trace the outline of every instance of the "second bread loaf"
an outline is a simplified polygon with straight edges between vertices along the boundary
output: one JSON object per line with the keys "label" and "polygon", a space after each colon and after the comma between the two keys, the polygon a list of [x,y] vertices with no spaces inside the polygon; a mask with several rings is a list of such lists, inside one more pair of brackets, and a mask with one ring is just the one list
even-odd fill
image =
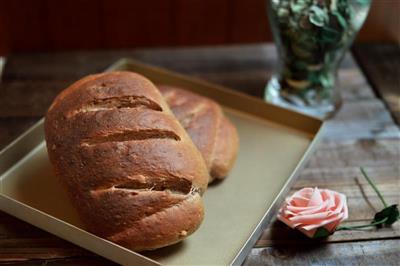
{"label": "second bread loaf", "polygon": [[236,129],[224,114],[220,106],[214,101],[210,99],[186,90],[171,86],[165,85],[158,85],[159,88],[171,109],[182,125],[186,130],[193,141],[202,154],[211,174],[210,183],[215,179],[222,179],[226,177],[233,166],[238,152],[239,140]]}

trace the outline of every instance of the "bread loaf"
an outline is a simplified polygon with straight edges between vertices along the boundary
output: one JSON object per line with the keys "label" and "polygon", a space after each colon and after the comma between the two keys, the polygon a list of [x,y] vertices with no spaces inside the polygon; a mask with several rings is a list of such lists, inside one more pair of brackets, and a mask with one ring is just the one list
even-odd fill
{"label": "bread loaf", "polygon": [[45,131],[48,153],[56,174],[64,185],[73,204],[88,230],[100,236],[136,251],[153,249],[176,243],[189,235],[198,228],[203,218],[203,207],[201,195],[206,189],[209,176],[204,160],[178,121],[173,115],[160,93],[152,83],[142,76],[129,72],[112,72],[88,76],[71,85],[57,96],[47,113],[45,121]]}
{"label": "bread loaf", "polygon": [[225,116],[221,108],[217,103],[210,99],[180,88],[164,85],[158,85],[158,86],[169,106],[182,125],[186,130],[193,141],[202,154],[205,160],[211,175],[210,182],[216,179],[221,179],[227,176],[233,165],[237,155],[239,143],[238,135],[236,129],[232,124]]}

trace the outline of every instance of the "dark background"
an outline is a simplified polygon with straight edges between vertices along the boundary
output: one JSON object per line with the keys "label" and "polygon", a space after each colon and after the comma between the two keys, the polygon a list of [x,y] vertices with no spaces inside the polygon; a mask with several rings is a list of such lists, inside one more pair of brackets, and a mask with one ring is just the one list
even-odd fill
{"label": "dark background", "polygon": [[[214,45],[219,44],[252,43],[272,41],[266,14],[266,0],[84,0],[0,0],[0,55],[23,52],[71,50],[82,49],[104,49],[170,46]],[[372,9],[363,29],[358,36],[357,41],[395,42],[400,40],[400,0],[373,0]]]}

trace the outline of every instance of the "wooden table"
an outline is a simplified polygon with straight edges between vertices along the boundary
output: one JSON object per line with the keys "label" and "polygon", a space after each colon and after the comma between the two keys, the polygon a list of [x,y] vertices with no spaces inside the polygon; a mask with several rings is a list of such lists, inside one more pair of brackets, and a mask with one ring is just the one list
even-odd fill
{"label": "wooden table", "polygon": [[[38,120],[42,116],[56,94],[68,84],[86,74],[102,71],[109,65],[121,57],[130,57],[187,74],[196,76],[257,96],[262,96],[263,89],[276,64],[276,53],[272,45],[233,46],[231,47],[176,49],[160,49],[129,51],[60,53],[54,54],[33,54],[12,56],[7,59],[0,88],[0,149]],[[384,102],[378,98],[349,54],[345,59],[339,72],[344,102],[342,109],[333,119],[327,122],[327,129],[323,141],[293,187],[291,192],[306,186],[315,186],[337,190],[347,195],[350,213],[346,225],[367,223],[382,206],[376,195],[360,174],[358,167],[363,165],[374,180],[389,203],[400,203],[400,132]],[[245,261],[245,265],[267,265],[314,264],[323,265],[362,264],[381,265],[385,264],[398,265],[400,258],[400,223],[380,230],[340,231],[324,241],[311,241],[275,220],[265,231]],[[108,265],[112,263],[4,213],[0,212],[0,262],[20,264],[75,265]],[[357,57],[363,59],[365,64],[372,64],[362,52],[357,53]],[[399,101],[398,94],[390,99]]]}

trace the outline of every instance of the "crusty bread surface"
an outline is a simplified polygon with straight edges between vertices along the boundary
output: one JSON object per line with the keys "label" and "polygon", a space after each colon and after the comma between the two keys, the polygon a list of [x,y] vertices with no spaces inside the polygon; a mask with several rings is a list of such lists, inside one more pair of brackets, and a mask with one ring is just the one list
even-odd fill
{"label": "crusty bread surface", "polygon": [[155,249],[178,242],[194,232],[202,221],[204,213],[201,195],[206,190],[209,177],[208,169],[200,153],[171,111],[158,90],[149,80],[138,74],[123,71],[90,75],[76,82],[59,94],[47,112],[45,122],[45,133],[49,157],[56,174],[66,189],[73,205],[89,231],[136,251]]}
{"label": "crusty bread surface", "polygon": [[238,152],[239,140],[236,128],[234,126],[224,114],[220,106],[215,101],[184,89],[166,85],[157,85],[172,111],[178,119],[202,154],[210,173],[210,182],[216,179],[223,179],[228,175],[234,164]]}

